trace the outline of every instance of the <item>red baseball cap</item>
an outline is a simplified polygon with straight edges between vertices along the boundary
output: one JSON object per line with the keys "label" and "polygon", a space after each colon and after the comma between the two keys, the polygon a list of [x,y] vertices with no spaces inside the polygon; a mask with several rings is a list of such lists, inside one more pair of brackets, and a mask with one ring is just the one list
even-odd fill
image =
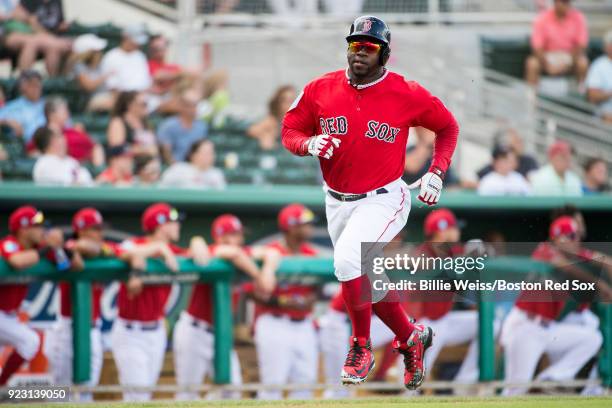
{"label": "red baseball cap", "polygon": [[571,154],[572,150],[572,149],[571,145],[567,142],[565,141],[559,140],[550,145],[547,152],[549,158],[550,158],[559,154]]}
{"label": "red baseball cap", "polygon": [[242,224],[240,220],[237,216],[230,214],[223,214],[215,219],[212,224],[211,231],[212,238],[215,240],[227,234],[243,232],[243,228]]}
{"label": "red baseball cap", "polygon": [[154,231],[159,226],[169,222],[182,221],[183,218],[179,212],[168,204],[164,203],[157,203],[148,207],[143,214],[141,221],[143,231],[149,233]]}
{"label": "red baseball cap", "polygon": [[12,212],[9,218],[9,231],[14,234],[23,228],[42,225],[44,222],[44,216],[42,212],[38,211],[35,207],[31,206],[23,206],[18,208]]}
{"label": "red baseball cap", "polygon": [[549,236],[551,240],[562,236],[568,236],[573,239],[578,236],[578,225],[575,219],[570,216],[561,216],[553,221],[550,226],[549,232]]}
{"label": "red baseball cap", "polygon": [[281,210],[278,216],[278,222],[279,228],[283,231],[287,231],[290,227],[309,223],[313,222],[315,218],[313,212],[302,204],[290,204]]}
{"label": "red baseball cap", "polygon": [[449,228],[458,226],[457,220],[454,214],[450,210],[446,209],[436,209],[438,210],[431,211],[426,217],[424,221],[424,231],[426,236],[430,236],[437,232],[443,231]]}
{"label": "red baseball cap", "polygon": [[97,209],[91,207],[87,207],[80,210],[73,216],[72,223],[72,227],[74,232],[78,232],[84,229],[95,227],[103,227],[103,217]]}

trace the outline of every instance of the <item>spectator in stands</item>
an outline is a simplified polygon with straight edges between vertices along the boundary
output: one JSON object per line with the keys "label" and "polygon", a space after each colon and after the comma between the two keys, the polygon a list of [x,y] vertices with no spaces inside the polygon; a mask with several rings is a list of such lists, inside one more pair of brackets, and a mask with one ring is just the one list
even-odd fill
{"label": "spectator in stands", "polygon": [[181,77],[182,73],[182,69],[180,65],[167,62],[166,58],[168,47],[168,41],[163,35],[156,35],[149,38],[148,49],[148,62],[149,72],[153,82],[152,88],[163,94],[169,92]]}
{"label": "spectator in stands", "polygon": [[122,33],[122,39],[119,46],[107,52],[102,59],[101,64],[101,68],[102,74],[107,75],[106,86],[109,89],[119,91],[144,91],[150,88],[152,83],[147,62],[146,55],[139,49],[147,42],[148,36],[143,26],[131,26],[124,29]]}
{"label": "spectator in stands", "polygon": [[530,175],[530,179],[532,186],[532,190],[535,195],[566,196],[578,196],[582,195],[582,186],[578,175],[571,170],[572,162],[572,149],[568,142],[562,141],[557,141],[549,147],[548,152],[549,163]]}
{"label": "spectator in stands", "polygon": [[30,69],[40,52],[44,55],[47,72],[51,77],[59,74],[63,55],[70,51],[71,42],[69,38],[57,36],[58,34],[66,30],[68,25],[64,20],[62,0],[21,0],[11,14],[11,19],[4,24],[5,36],[4,44],[8,48],[19,53],[18,64],[18,69],[23,70]]}
{"label": "spectator in stands", "polygon": [[115,101],[115,94],[106,87],[106,81],[115,73],[111,72],[102,73],[101,62],[103,55],[103,51],[107,45],[107,40],[100,38],[93,34],[85,34],[76,38],[73,44],[72,69],[72,74],[81,88],[91,95],[87,108],[90,111],[110,111]]}
{"label": "spectator in stands", "polygon": [[44,99],[42,96],[42,76],[37,72],[32,70],[22,71],[18,83],[21,96],[7,103],[4,107],[0,109],[0,124],[5,125],[11,128],[17,136],[22,136],[26,143],[30,141],[35,130],[46,123],[44,112]]}
{"label": "spectator in stands", "polygon": [[[498,130],[494,138],[494,147],[493,151],[498,148],[504,149],[508,148],[514,152],[518,162],[517,168],[515,170],[524,177],[527,178],[530,173],[539,167],[536,159],[532,156],[524,152],[524,144],[522,138],[516,129],[510,128]],[[481,179],[493,170],[492,164],[489,164],[477,172],[477,174],[479,179]]]}
{"label": "spectator in stands", "polygon": [[285,85],[278,88],[273,95],[268,104],[268,113],[266,117],[250,126],[247,130],[247,135],[258,140],[261,148],[265,150],[277,149],[283,117],[297,96],[295,87],[291,85]]}
{"label": "spectator in stands", "polygon": [[34,133],[34,142],[38,150],[43,153],[36,161],[33,171],[33,179],[35,183],[61,185],[67,186],[72,185],[88,185],[92,184],[92,178],[88,170],[80,166],[79,162],[67,154],[67,146],[65,137],[59,132],[53,130],[47,127],[41,127]]}
{"label": "spectator in stands", "polygon": [[128,144],[131,148],[134,154],[147,154],[157,156],[158,152],[157,140],[147,121],[147,105],[144,93],[136,91],[127,91],[119,93],[112,112],[107,132],[107,138],[108,146],[110,147]]}
{"label": "spectator in stands", "polygon": [[70,126],[71,121],[69,109],[66,101],[60,97],[51,97],[45,104],[45,115],[47,122],[47,127],[56,132],[62,133],[66,139],[68,155],[76,159],[80,162],[90,161],[94,166],[102,166],[104,163],[104,152],[102,146],[91,138],[81,126]]}
{"label": "spectator in stands", "polygon": [[493,151],[493,158],[492,171],[481,179],[478,188],[478,194],[483,195],[526,195],[530,194],[531,188],[525,177],[516,171],[517,165],[517,159],[515,153],[508,148],[500,146]]}
{"label": "spectator in stands", "polygon": [[600,158],[591,158],[584,164],[584,178],[582,186],[582,190],[585,195],[596,194],[604,192],[609,189],[608,180],[608,168],[606,162]]}
{"label": "spectator in stands", "polygon": [[572,6],[570,0],[554,0],[554,6],[540,13],[534,22],[531,39],[532,53],[526,61],[526,80],[533,85],[537,85],[542,72],[548,75],[555,76],[565,75],[573,72],[578,82],[579,86],[583,84],[587,71],[589,62],[585,52],[588,42],[588,33],[586,20],[583,14]]}
{"label": "spectator in stands", "polygon": [[154,156],[146,154],[139,154],[134,157],[134,163],[135,183],[142,185],[151,185],[155,184],[159,181],[161,173],[161,163],[157,156]]}
{"label": "spectator in stands", "polygon": [[587,96],[590,102],[598,105],[598,113],[604,121],[612,123],[612,29],[604,35],[604,50],[605,54],[597,58],[591,66],[588,72],[586,82],[587,92]]}
{"label": "spectator in stands", "polygon": [[132,185],[133,179],[134,158],[132,153],[125,144],[108,148],[107,153],[108,166],[104,171],[100,173],[96,179],[97,184],[112,184],[118,186]]}
{"label": "spectator in stands", "polygon": [[188,152],[193,143],[207,136],[208,128],[205,122],[197,118],[197,107],[199,100],[199,96],[196,91],[188,90],[182,93],[179,100],[179,114],[166,119],[159,125],[157,133],[159,138],[163,158],[165,162],[170,164],[185,160]]}
{"label": "spectator in stands", "polygon": [[206,74],[203,79],[203,97],[206,101],[198,106],[198,111],[202,118],[210,122],[216,121],[217,126],[223,126],[223,118],[222,113],[228,106],[230,102],[230,96],[228,90],[228,83],[229,77],[227,71],[222,69],[216,69]]}
{"label": "spectator in stands", "polygon": [[[433,144],[435,137],[435,133],[427,129],[420,127],[412,129],[416,143],[412,146],[408,147],[406,153],[405,167],[403,179],[409,184],[422,177],[428,170],[431,164],[431,160],[433,149]],[[449,168],[445,176],[445,186],[455,186],[460,183],[453,170]],[[477,186],[466,183],[465,188],[474,188]]]}
{"label": "spectator in stands", "polygon": [[218,189],[224,189],[226,186],[226,182],[223,172],[214,166],[215,158],[214,144],[208,140],[202,139],[193,143],[187,155],[188,162],[178,162],[169,167],[163,174],[161,180],[160,185],[171,187],[205,188]]}
{"label": "spectator in stands", "polygon": [[191,72],[184,69],[179,65],[167,62],[167,52],[169,44],[166,38],[161,35],[155,35],[150,38],[148,45],[148,62],[149,72],[152,79],[152,85],[150,90],[149,99],[150,109],[165,113],[175,113],[179,112],[181,108],[180,93],[186,89],[191,89],[198,94],[197,99],[201,99],[203,91],[202,88],[203,84],[202,77],[200,72]]}

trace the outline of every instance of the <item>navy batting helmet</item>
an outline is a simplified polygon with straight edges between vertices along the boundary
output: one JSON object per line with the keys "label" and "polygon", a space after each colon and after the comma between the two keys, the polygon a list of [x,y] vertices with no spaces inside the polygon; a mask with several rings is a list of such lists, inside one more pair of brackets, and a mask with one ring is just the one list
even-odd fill
{"label": "navy batting helmet", "polygon": [[390,54],[390,48],[391,34],[390,30],[384,21],[374,16],[360,16],[351,25],[349,34],[346,38],[347,42],[353,41],[361,37],[367,37],[383,45],[380,57],[380,64],[384,65],[385,60]]}

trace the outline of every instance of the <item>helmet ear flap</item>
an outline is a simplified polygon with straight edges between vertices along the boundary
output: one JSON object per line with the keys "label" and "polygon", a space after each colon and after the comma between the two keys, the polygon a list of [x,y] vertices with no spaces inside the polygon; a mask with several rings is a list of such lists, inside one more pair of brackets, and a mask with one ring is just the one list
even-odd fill
{"label": "helmet ear flap", "polygon": [[379,64],[382,66],[384,66],[386,61],[390,55],[391,51],[389,46],[388,45],[384,45],[381,50],[380,54],[379,55]]}

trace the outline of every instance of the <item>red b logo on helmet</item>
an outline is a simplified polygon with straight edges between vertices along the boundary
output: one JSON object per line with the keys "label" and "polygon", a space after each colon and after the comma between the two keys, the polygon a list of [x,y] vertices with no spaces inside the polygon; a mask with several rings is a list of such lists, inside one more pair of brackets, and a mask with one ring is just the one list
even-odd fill
{"label": "red b logo on helmet", "polygon": [[367,32],[371,30],[372,24],[371,20],[367,19],[365,21],[364,19],[362,31]]}

